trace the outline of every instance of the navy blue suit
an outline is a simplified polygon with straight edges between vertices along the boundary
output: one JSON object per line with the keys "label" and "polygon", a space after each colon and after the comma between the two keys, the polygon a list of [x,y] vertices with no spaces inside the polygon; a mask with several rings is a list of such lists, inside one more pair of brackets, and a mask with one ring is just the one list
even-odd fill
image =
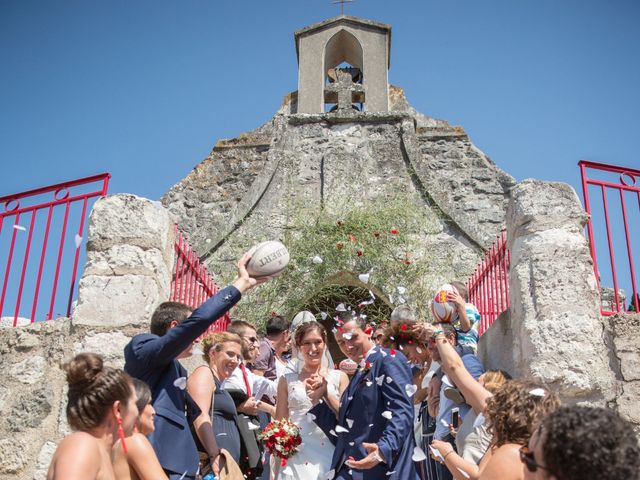
{"label": "navy blue suit", "polygon": [[148,437],[163,468],[180,476],[186,471],[189,478],[195,476],[199,466],[197,450],[185,414],[185,406],[188,401],[200,412],[185,391],[173,385],[178,378],[187,376],[187,372],[176,358],[216,320],[223,315],[240,300],[241,294],[235,287],[229,286],[210,298],[192,313],[190,317],[175,327],[168,330],[164,337],[148,333],[136,335],[124,348],[125,364],[124,370],[132,376],[146,382],[152,391],[152,403],[156,413],[154,424],[156,430]]}
{"label": "navy blue suit", "polygon": [[[417,480],[418,477],[412,457],[415,444],[413,432],[414,416],[413,402],[406,392],[406,385],[413,383],[410,368],[406,358],[400,351],[391,356],[388,350],[376,347],[366,360],[371,365],[369,369],[361,369],[354,375],[342,396],[338,418],[325,402],[320,403],[309,411],[316,416],[315,422],[335,444],[331,468],[335,470],[335,479],[340,480],[372,480],[376,479],[403,480]],[[361,446],[363,442],[377,444],[385,461],[368,470],[352,469],[344,463],[350,456],[359,461],[369,453]],[[349,431],[335,432],[338,425]],[[382,412],[391,412],[391,419],[384,417]]]}

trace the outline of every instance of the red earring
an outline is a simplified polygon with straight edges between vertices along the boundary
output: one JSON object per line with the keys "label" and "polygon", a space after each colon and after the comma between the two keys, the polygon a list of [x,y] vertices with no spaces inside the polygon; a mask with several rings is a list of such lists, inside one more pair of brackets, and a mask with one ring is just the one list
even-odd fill
{"label": "red earring", "polygon": [[121,443],[123,451],[125,455],[129,453],[126,446],[125,439],[124,431],[122,425],[122,419],[119,415],[115,418],[117,418],[118,428],[118,433]]}

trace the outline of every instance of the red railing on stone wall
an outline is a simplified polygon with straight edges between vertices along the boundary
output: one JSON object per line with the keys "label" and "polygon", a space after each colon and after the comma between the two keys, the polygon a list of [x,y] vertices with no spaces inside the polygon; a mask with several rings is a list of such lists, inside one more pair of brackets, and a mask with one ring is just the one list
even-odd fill
{"label": "red railing on stone wall", "polygon": [[477,307],[481,315],[481,320],[478,331],[481,336],[502,312],[506,311],[509,306],[508,273],[510,265],[510,253],[506,246],[506,233],[503,231],[494,242],[467,281],[467,285],[469,296],[469,302]]}
{"label": "red railing on stone wall", "polygon": [[[207,299],[218,292],[219,288],[205,266],[200,260],[198,255],[188,241],[183,232],[176,226],[174,274],[172,280],[170,294],[170,301],[180,302],[196,308]],[[225,331],[230,321],[228,312],[209,327],[208,332]]]}
{"label": "red railing on stone wall", "polygon": [[[640,311],[639,287],[636,275],[638,264],[634,263],[633,252],[637,252],[635,263],[640,256],[640,170],[581,160],[578,164],[580,168],[585,209],[589,216],[587,227],[588,238],[598,289],[602,293],[601,284],[612,286],[611,301],[602,301],[601,310],[602,315],[612,315],[627,310],[624,300],[621,296],[621,290],[625,290],[629,301],[629,310]],[[589,197],[590,187],[601,195]],[[605,178],[590,178],[589,173]],[[612,173],[617,177],[613,181],[609,178]]]}
{"label": "red railing on stone wall", "polygon": [[[0,265],[4,266],[0,299],[0,316],[4,316],[6,311],[14,327],[18,324],[18,318],[29,318],[31,322],[50,319],[63,315],[70,316],[74,297],[86,219],[92,199],[106,195],[111,174],[104,173],[93,176],[0,197]],[[41,295],[46,296],[47,305],[39,301]]]}

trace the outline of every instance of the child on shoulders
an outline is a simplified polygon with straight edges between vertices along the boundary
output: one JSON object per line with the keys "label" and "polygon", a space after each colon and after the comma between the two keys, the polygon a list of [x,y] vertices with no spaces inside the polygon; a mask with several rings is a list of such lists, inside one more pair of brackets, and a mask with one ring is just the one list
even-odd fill
{"label": "child on shoulders", "polygon": [[457,336],[457,342],[460,346],[470,348],[474,354],[477,352],[477,347],[479,339],[478,328],[481,316],[476,306],[468,302],[468,291],[464,283],[457,281],[451,281],[450,283],[458,292],[452,292],[447,295],[447,300],[455,305],[457,312],[457,316],[453,319],[452,323],[456,330]]}

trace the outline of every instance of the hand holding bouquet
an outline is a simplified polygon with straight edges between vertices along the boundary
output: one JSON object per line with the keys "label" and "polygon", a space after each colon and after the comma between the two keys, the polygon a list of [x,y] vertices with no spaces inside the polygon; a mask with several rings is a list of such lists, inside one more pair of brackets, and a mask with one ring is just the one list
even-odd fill
{"label": "hand holding bouquet", "polygon": [[300,431],[297,425],[296,425],[288,419],[272,420],[258,436],[263,441],[266,448],[272,456],[278,457],[281,461],[281,466],[286,466],[287,459],[293,456],[297,451],[302,442]]}

